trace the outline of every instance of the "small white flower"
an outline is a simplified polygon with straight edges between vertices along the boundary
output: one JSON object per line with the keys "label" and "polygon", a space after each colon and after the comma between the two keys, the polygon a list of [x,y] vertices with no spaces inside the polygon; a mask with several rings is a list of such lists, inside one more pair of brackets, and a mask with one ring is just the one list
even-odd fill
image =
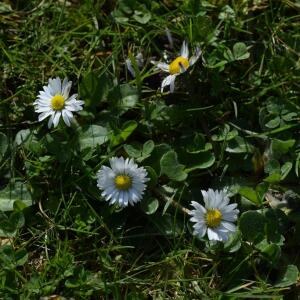
{"label": "small white flower", "polygon": [[168,75],[162,82],[161,87],[161,91],[163,91],[164,87],[168,86],[169,84],[170,88],[170,92],[174,92],[175,84],[175,80],[178,75],[182,73],[183,73],[198,60],[201,54],[201,51],[199,47],[197,47],[194,55],[189,58],[189,51],[187,43],[184,41],[181,48],[180,55],[180,56],[174,59],[170,64],[159,62],[160,63],[155,62],[151,62],[154,63],[160,69],[165,72],[167,72],[171,75]]}
{"label": "small white flower", "polygon": [[147,171],[142,167],[138,167],[138,165],[134,163],[133,159],[127,158],[125,161],[123,157],[112,157],[110,161],[111,168],[104,166],[103,165],[97,174],[97,186],[102,190],[103,190],[101,195],[111,204],[117,204],[121,207],[125,207],[129,205],[127,204],[133,205],[141,200],[146,186],[145,182],[149,180],[147,177]]}
{"label": "small white flower", "polygon": [[48,123],[49,129],[53,124],[55,128],[58,124],[61,116],[67,126],[70,126],[70,122],[73,117],[73,112],[82,110],[82,106],[84,102],[75,98],[79,95],[75,94],[69,97],[69,93],[71,88],[72,82],[65,78],[62,83],[60,77],[53,78],[55,79],[50,78],[47,86],[43,86],[43,91],[40,91],[38,96],[35,102],[33,103],[35,108],[35,112],[40,113],[37,120],[41,121],[50,116]]}
{"label": "small white flower", "polygon": [[229,199],[224,191],[215,191],[211,189],[207,191],[201,190],[203,196],[205,207],[198,203],[199,202],[192,201],[192,205],[195,209],[190,211],[190,215],[192,215],[190,221],[195,223],[193,226],[194,230],[193,234],[198,237],[201,238],[207,233],[209,240],[226,241],[231,233],[234,233],[236,230],[236,226],[232,223],[237,220],[238,213],[237,204],[229,204]]}
{"label": "small white flower", "polygon": [[[143,68],[144,64],[144,60],[143,56],[141,52],[139,52],[135,57],[135,61],[139,71]],[[128,58],[125,60],[126,66],[128,70],[135,79],[136,74],[130,58]]]}

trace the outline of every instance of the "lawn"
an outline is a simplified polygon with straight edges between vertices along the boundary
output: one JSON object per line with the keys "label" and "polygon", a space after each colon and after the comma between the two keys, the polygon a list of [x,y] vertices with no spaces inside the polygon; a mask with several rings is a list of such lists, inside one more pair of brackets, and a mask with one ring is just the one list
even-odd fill
{"label": "lawn", "polygon": [[132,299],[299,299],[300,194],[299,179],[300,165],[300,0],[294,0],[68,0],[5,0],[0,3],[1,67],[0,100],[0,299]]}

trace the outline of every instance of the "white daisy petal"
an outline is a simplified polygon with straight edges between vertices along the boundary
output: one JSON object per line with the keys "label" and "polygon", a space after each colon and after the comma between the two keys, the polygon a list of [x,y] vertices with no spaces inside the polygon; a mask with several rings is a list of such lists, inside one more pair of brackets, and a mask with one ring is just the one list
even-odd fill
{"label": "white daisy petal", "polygon": [[51,115],[48,121],[48,128],[51,128],[53,121],[53,119],[55,115],[55,113],[51,114]]}
{"label": "white daisy petal", "polygon": [[198,60],[200,57],[202,53],[201,49],[198,47],[197,46],[196,51],[194,55],[190,57],[189,61],[189,65],[191,66],[195,64]]}
{"label": "white daisy petal", "polygon": [[170,75],[166,77],[163,81],[161,85],[161,92],[163,92],[164,87],[172,84],[172,85],[174,89],[174,84],[176,77],[175,73],[174,75]]}
{"label": "white daisy petal", "polygon": [[[211,189],[207,191],[201,190],[205,206],[204,208],[200,203],[193,201],[192,200],[191,205],[195,208],[188,213],[191,215],[190,221],[196,224],[193,225],[194,230],[193,234],[200,238],[204,236],[206,232],[209,240],[224,241],[228,240],[229,236],[236,231],[236,225],[232,223],[237,220],[239,211],[236,208],[238,204],[229,204],[229,199],[227,195],[224,191],[215,191]],[[204,227],[208,229],[204,231]]]}
{"label": "white daisy petal", "polygon": [[224,228],[232,232],[235,232],[236,230],[236,226],[234,224],[230,222],[222,221],[221,224]]}
{"label": "white daisy petal", "polygon": [[46,112],[42,112],[38,117],[38,120],[41,121],[43,120],[52,114],[54,113],[50,111],[44,111]]}
{"label": "white daisy petal", "polygon": [[58,110],[55,114],[53,121],[53,122],[54,127],[58,127],[56,126],[58,125],[61,114],[60,110],[59,112]]}
{"label": "white daisy petal", "polygon": [[205,235],[207,231],[207,228],[204,222],[202,226],[198,226],[197,228],[194,228],[194,230],[193,234],[199,237],[200,238],[201,238]]}
{"label": "white daisy petal", "polygon": [[184,41],[181,48],[180,55],[185,58],[188,59],[189,53],[189,51],[188,46],[186,41]]}
{"label": "white daisy petal", "polygon": [[72,82],[65,78],[62,83],[60,77],[53,78],[55,79],[50,78],[47,86],[43,86],[43,91],[40,91],[38,97],[33,103],[35,112],[40,113],[38,120],[41,121],[50,116],[48,123],[48,127],[51,128],[52,124],[55,128],[59,122],[60,116],[62,116],[64,121],[67,126],[71,126],[71,119],[74,117],[72,112],[76,112],[82,110],[82,105],[85,103],[81,100],[77,100],[77,93],[69,97],[69,93],[71,88]]}
{"label": "white daisy petal", "polygon": [[133,77],[135,78],[135,72],[132,64],[130,59],[128,57],[125,61],[126,67],[132,76]]}
{"label": "white daisy petal", "polygon": [[101,195],[111,204],[117,204],[121,207],[125,207],[129,205],[133,205],[141,200],[146,187],[147,186],[143,183],[149,180],[146,170],[142,167],[139,168],[137,164],[134,163],[133,159],[126,158],[126,160],[122,157],[113,157],[109,159],[111,167],[102,166],[100,170],[97,173],[97,187],[103,191]]}
{"label": "white daisy petal", "polygon": [[173,76],[173,77],[170,82],[170,92],[173,93],[175,89],[175,82],[176,76]]}
{"label": "white daisy petal", "polygon": [[222,239],[216,231],[211,228],[208,228],[207,231],[208,236],[209,240],[222,240]]}
{"label": "white daisy petal", "polygon": [[159,62],[156,66],[163,71],[168,72],[169,72],[169,64],[165,63]]}
{"label": "white daisy petal", "polygon": [[72,125],[70,123],[69,115],[68,117],[67,110],[65,109],[63,110],[62,111],[62,116],[64,121],[67,126],[68,126]]}

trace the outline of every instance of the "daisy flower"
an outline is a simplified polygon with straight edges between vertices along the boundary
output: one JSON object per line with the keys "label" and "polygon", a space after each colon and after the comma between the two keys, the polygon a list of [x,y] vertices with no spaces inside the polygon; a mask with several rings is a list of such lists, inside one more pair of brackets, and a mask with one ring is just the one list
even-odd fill
{"label": "daisy flower", "polygon": [[231,233],[234,233],[236,230],[236,226],[232,223],[237,220],[238,213],[237,204],[229,204],[229,199],[225,191],[215,191],[211,189],[207,191],[202,190],[201,192],[203,196],[205,207],[198,203],[199,202],[192,201],[192,205],[195,209],[190,211],[191,218],[190,221],[195,223],[193,226],[194,230],[193,234],[198,237],[201,238],[207,233],[209,240],[226,241]]}
{"label": "daisy flower", "polygon": [[182,73],[183,73],[190,67],[195,64],[195,63],[199,58],[201,54],[201,51],[199,47],[197,47],[194,55],[189,58],[189,50],[186,41],[184,41],[181,48],[180,54],[181,55],[176,58],[169,64],[160,62],[158,63],[154,62],[159,69],[170,74],[162,81],[161,87],[161,91],[163,91],[164,87],[169,86],[170,86],[170,92],[174,92],[175,85],[175,81],[176,77]]}
{"label": "daisy flower", "polygon": [[69,93],[71,88],[72,82],[65,78],[62,83],[60,77],[53,78],[55,79],[50,78],[47,86],[43,86],[43,91],[40,91],[38,96],[35,102],[33,103],[35,108],[35,112],[40,113],[37,120],[41,121],[50,116],[48,123],[49,129],[52,125],[55,127],[58,125],[61,115],[67,127],[71,125],[70,122],[73,117],[73,112],[82,110],[82,106],[84,102],[76,99],[78,95],[74,94],[69,97]]}
{"label": "daisy flower", "polygon": [[97,185],[99,189],[103,190],[101,195],[111,204],[117,204],[121,207],[125,207],[129,205],[127,204],[133,205],[141,200],[146,186],[145,182],[149,180],[147,177],[147,171],[142,167],[138,167],[138,165],[134,163],[133,159],[125,159],[122,157],[114,157],[110,159],[110,164],[111,168],[103,165],[97,174]]}

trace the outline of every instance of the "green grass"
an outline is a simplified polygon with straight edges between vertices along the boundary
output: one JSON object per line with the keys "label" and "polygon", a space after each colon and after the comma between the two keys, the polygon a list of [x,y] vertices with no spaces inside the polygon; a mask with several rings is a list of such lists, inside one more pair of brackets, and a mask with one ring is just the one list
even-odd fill
{"label": "green grass", "polygon": [[[113,1],[98,0],[72,1],[6,1],[0,4],[1,81],[0,86],[0,299],[43,299],[52,295],[78,299],[297,299],[299,292],[298,286],[300,215],[299,163],[300,157],[299,123],[300,117],[300,4],[298,0],[208,1],[187,0],[157,1],[143,0]],[[192,200],[201,202],[201,189],[220,189],[227,185],[233,193],[232,202],[238,203],[240,214],[237,233],[226,243],[211,244],[206,238],[200,240],[192,235],[192,227],[186,212]],[[141,204],[123,209],[107,205],[96,185],[96,173],[103,164],[107,166],[109,156],[134,156],[140,165],[150,167],[151,181]],[[47,122],[38,122],[33,103],[48,78],[67,76],[73,83],[71,93],[78,93],[85,102],[84,110],[75,116],[76,121],[70,129],[62,123],[55,129],[47,129]],[[160,92],[160,85],[165,75],[154,68],[150,60],[163,61],[164,50],[170,59],[177,57],[184,39],[188,41],[190,52],[197,46],[201,47],[203,55],[191,69],[176,78],[176,93]],[[144,67],[134,79],[125,68],[125,58],[132,58],[141,50],[144,58]],[[168,43],[166,29],[172,34],[174,47]],[[150,153],[141,152],[144,144]],[[168,167],[162,169],[162,159]]]}

